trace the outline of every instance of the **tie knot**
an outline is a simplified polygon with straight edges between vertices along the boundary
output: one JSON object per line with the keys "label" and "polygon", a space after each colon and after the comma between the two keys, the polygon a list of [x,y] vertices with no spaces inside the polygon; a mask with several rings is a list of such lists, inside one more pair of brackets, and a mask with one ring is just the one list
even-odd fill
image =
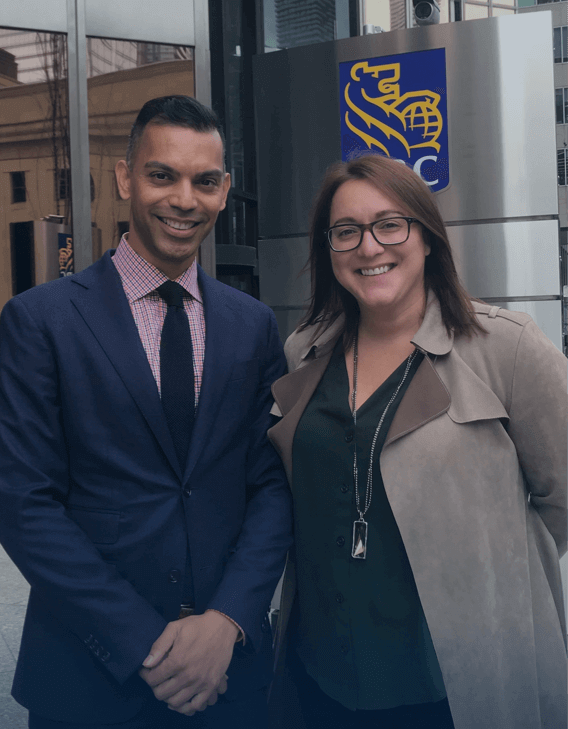
{"label": "tie knot", "polygon": [[162,298],[167,304],[169,306],[174,306],[178,308],[183,308],[183,294],[187,292],[179,283],[169,280],[157,288],[157,291]]}

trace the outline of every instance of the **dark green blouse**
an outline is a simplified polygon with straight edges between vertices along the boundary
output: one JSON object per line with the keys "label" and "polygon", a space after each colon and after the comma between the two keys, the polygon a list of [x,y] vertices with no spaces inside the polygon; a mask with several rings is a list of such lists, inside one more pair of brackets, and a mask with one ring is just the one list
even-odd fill
{"label": "dark green blouse", "polygon": [[[325,693],[349,709],[379,710],[403,705],[439,701],[446,695],[440,669],[402,540],[385,492],[380,471],[379,456],[397,407],[422,359],[420,354],[416,357],[405,383],[385,417],[375,449],[372,503],[365,517],[368,524],[368,545],[366,561],[351,558],[353,521],[357,518],[353,480],[354,428],[349,402],[349,385],[343,350],[339,341],[324,375],[297,426],[293,446],[293,481],[298,591],[298,603],[291,637],[307,671]],[[371,441],[381,415],[404,374],[405,361],[358,410],[356,439],[358,450],[360,503],[364,502]]]}

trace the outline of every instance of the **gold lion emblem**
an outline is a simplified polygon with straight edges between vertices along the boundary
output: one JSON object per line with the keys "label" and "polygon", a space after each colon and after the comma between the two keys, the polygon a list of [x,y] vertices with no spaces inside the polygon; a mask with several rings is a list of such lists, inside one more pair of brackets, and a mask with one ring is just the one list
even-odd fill
{"label": "gold lion emblem", "polygon": [[[381,133],[388,139],[395,138],[404,146],[409,157],[413,148],[430,147],[440,152],[440,145],[437,141],[442,131],[443,125],[442,115],[438,107],[441,98],[439,94],[428,90],[407,92],[401,95],[400,88],[400,63],[375,66],[371,66],[365,61],[354,65],[351,70],[351,80],[360,85],[350,82],[345,86],[344,96],[350,110],[366,124],[368,132],[358,128],[351,119],[349,110],[345,114],[345,121],[348,128],[363,140],[370,150],[374,145],[390,156],[388,149],[380,140]],[[349,93],[360,87],[360,94],[365,100],[381,109],[392,124],[385,123],[368,114],[353,101]],[[359,73],[370,74],[377,79],[379,95],[375,97],[369,96],[361,84]],[[422,142],[409,144],[405,133],[422,129]]]}

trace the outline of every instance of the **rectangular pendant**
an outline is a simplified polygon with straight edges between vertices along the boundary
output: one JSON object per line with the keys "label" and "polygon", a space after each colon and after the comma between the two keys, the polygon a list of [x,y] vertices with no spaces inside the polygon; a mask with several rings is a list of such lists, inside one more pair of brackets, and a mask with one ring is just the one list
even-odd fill
{"label": "rectangular pendant", "polygon": [[354,521],[353,528],[352,557],[356,559],[366,559],[367,547],[367,534],[368,526],[367,522],[362,519]]}

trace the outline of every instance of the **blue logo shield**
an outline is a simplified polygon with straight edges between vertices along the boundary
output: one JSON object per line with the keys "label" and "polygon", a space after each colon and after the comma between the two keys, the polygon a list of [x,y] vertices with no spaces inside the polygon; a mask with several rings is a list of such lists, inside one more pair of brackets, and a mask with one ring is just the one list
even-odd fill
{"label": "blue logo shield", "polygon": [[366,153],[378,153],[403,161],[414,169],[434,191],[442,190],[449,185],[445,48],[340,63],[340,100],[342,147],[342,160],[348,160]]}

